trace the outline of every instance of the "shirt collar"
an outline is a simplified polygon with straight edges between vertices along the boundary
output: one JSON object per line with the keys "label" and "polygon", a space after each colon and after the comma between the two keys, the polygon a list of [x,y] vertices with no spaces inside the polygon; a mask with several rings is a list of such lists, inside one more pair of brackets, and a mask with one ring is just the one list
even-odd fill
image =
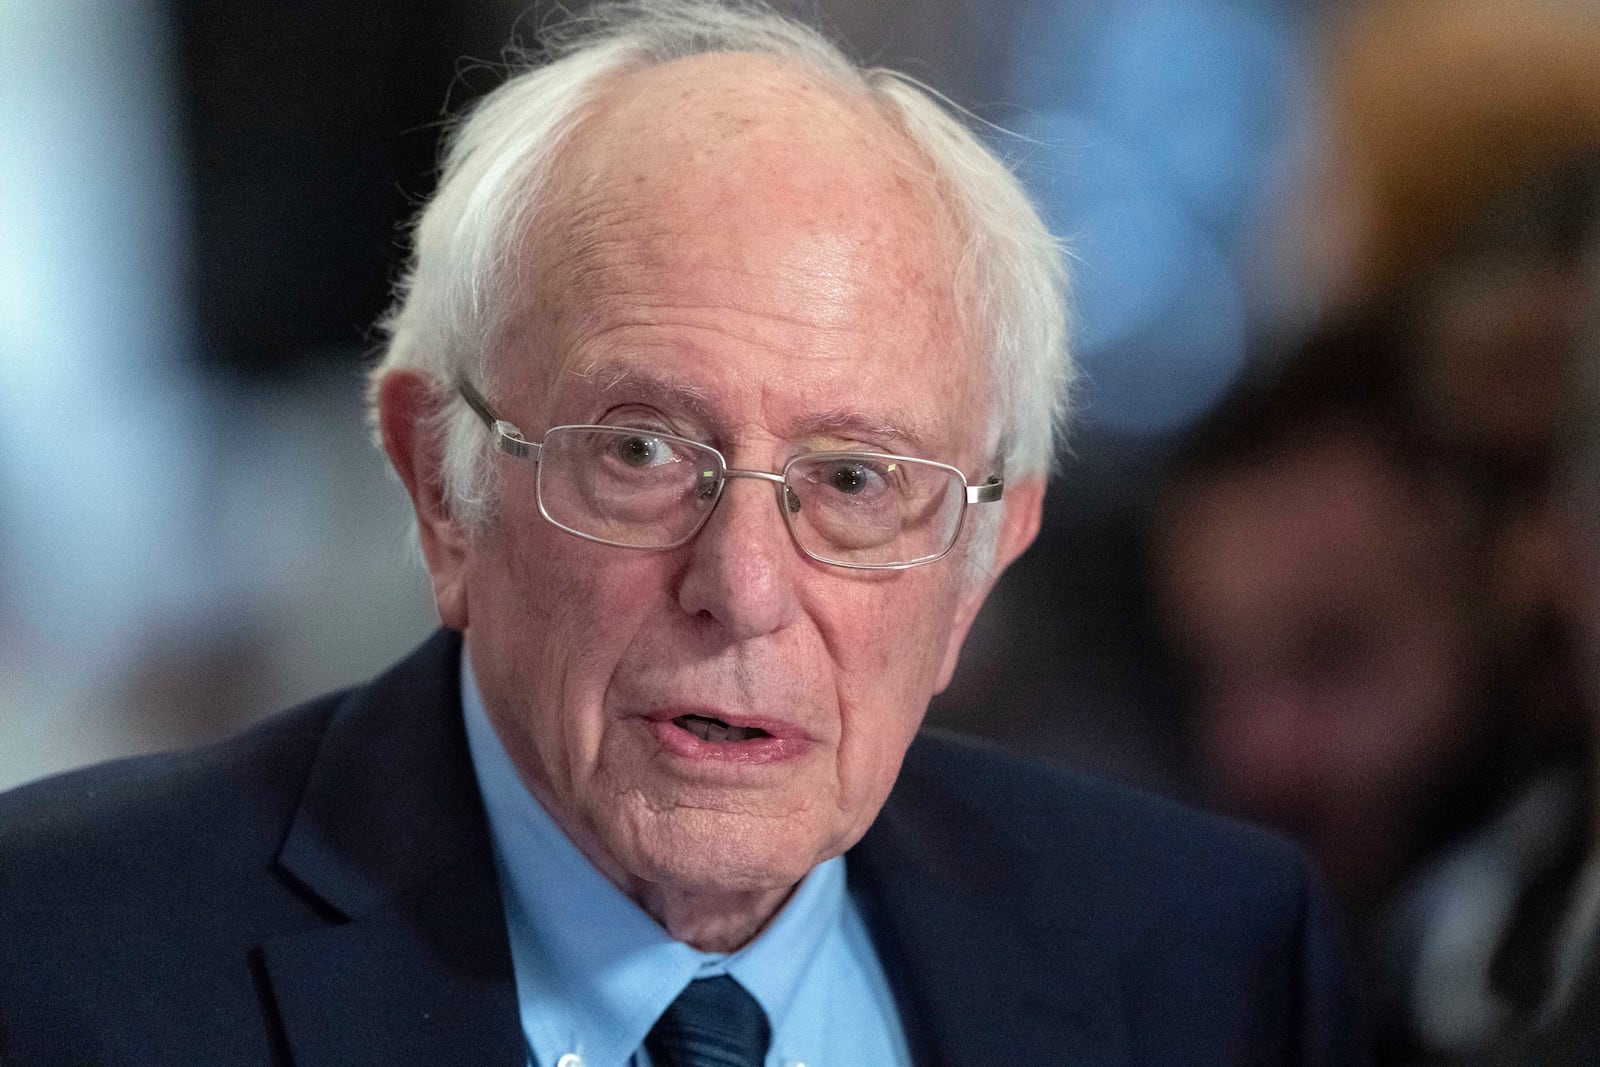
{"label": "shirt collar", "polygon": [[650,1028],[691,979],[728,973],[760,1002],[776,1035],[793,1003],[802,978],[827,934],[842,921],[847,901],[843,857],[835,857],[814,868],[761,935],[733,955],[702,952],[674,939],[588,861],[525,787],[489,721],[468,658],[462,650],[461,697],[469,748],[491,831],[507,919],[523,1029],[538,1063],[551,1064],[576,1051],[590,1067],[622,1067],[643,1041]]}

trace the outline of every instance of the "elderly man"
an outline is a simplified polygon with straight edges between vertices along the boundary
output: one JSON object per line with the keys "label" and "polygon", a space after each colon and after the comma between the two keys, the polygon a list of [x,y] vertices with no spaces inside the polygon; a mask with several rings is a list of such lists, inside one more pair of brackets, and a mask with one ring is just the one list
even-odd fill
{"label": "elderly man", "polygon": [[456,134],[438,193],[424,212],[372,392],[382,443],[411,496],[444,631],[384,677],[201,752],[113,765],[25,789],[0,802],[0,1058],[11,1067],[64,1063],[694,1065],[1347,1063],[1352,1048],[1317,887],[1295,854],[1268,837],[918,729],[994,579],[1034,538],[1065,372],[1061,270],[1053,243],[1005,168],[921,90],[889,73],[858,70],[811,30],[751,9],[673,2],[609,10],[551,46],[549,61],[489,95]]}

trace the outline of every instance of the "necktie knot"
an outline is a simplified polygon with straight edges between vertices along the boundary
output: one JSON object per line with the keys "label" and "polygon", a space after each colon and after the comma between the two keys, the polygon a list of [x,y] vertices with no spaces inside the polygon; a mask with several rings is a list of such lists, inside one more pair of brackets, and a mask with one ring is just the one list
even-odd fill
{"label": "necktie knot", "polygon": [[653,1067],[762,1067],[770,1040],[770,1025],[762,1008],[752,995],[731,977],[725,975],[692,981],[668,1008],[644,1039]]}

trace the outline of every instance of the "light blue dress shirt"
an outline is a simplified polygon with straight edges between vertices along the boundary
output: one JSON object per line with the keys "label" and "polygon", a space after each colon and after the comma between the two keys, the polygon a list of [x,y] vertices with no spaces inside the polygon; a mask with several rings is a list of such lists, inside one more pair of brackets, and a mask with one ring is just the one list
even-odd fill
{"label": "light blue dress shirt", "polygon": [[892,993],[860,915],[846,890],[844,858],[838,857],[816,866],[761,935],[734,954],[705,953],[673,938],[589,862],[525,788],[489,722],[464,652],[461,693],[470,752],[491,829],[508,928],[522,1025],[533,1067],[650,1067],[641,1045],[654,1023],[691,979],[730,974],[758,1000],[771,1023],[773,1039],[765,1067],[910,1067],[910,1058]]}

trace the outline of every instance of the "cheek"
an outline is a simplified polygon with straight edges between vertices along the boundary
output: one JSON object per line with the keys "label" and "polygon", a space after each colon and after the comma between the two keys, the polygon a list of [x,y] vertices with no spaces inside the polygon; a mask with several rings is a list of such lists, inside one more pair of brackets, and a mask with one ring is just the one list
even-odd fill
{"label": "cheek", "polygon": [[480,648],[487,647],[497,666],[494,691],[515,719],[513,726],[532,747],[531,765],[538,768],[543,785],[565,796],[595,772],[604,728],[604,700],[619,658],[640,626],[658,579],[643,573],[650,557],[616,559],[617,549],[591,545],[555,530],[537,530],[531,535],[500,543],[474,575],[474,592],[489,608],[473,612],[469,635],[476,665]]}
{"label": "cheek", "polygon": [[841,718],[839,772],[843,807],[879,802],[893,784],[906,748],[920,725],[938,680],[957,602],[953,582],[903,582],[916,572],[904,572],[898,582],[865,583],[860,595],[827,615],[835,624],[824,629],[824,638],[833,657]]}

